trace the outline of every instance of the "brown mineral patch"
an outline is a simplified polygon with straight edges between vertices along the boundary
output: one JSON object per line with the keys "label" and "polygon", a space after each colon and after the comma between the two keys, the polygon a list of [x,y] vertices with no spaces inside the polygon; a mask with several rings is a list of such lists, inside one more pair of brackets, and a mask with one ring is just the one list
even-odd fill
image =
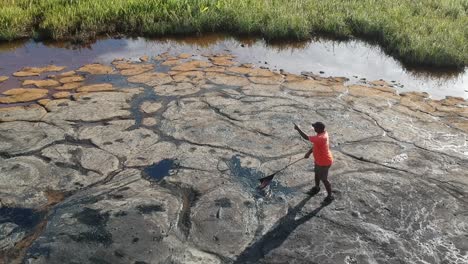
{"label": "brown mineral patch", "polygon": [[35,104],[25,106],[19,106],[0,108],[0,122],[21,121],[32,121],[39,120],[48,112],[44,108]]}
{"label": "brown mineral patch", "polygon": [[10,95],[6,97],[0,97],[0,103],[6,103],[4,104],[14,103],[27,102],[36,100],[42,98],[48,94],[48,90],[44,89],[40,89],[20,88],[15,88],[17,89],[12,89],[7,91],[2,94],[6,95]]}
{"label": "brown mineral patch", "polygon": [[115,90],[112,85],[113,84],[106,83],[102,83],[104,84],[98,84],[83,86],[77,89],[77,92],[81,92],[79,93],[86,92],[93,92],[110,91]]}
{"label": "brown mineral patch", "polygon": [[48,103],[52,100],[50,99],[40,99],[42,100],[38,100],[38,103],[43,106],[46,106],[47,104]]}
{"label": "brown mineral patch", "polygon": [[463,98],[459,97],[447,96],[445,99],[439,100],[440,104],[447,106],[468,105]]}
{"label": "brown mineral patch", "polygon": [[181,59],[186,59],[192,57],[192,55],[187,53],[181,53],[178,57]]}
{"label": "brown mineral patch", "polygon": [[194,83],[199,84],[204,80],[204,72],[200,71],[189,71],[187,72],[179,72],[173,76],[173,79],[177,82],[190,82]]}
{"label": "brown mineral patch", "polygon": [[58,92],[53,94],[52,96],[56,99],[58,99],[69,98],[71,94],[69,93],[71,92],[67,92],[65,91],[63,92]]}
{"label": "brown mineral patch", "polygon": [[429,94],[425,92],[405,92],[398,94],[403,97],[416,98],[419,100],[420,99],[429,98]]}
{"label": "brown mineral patch", "polygon": [[124,62],[119,62],[114,64],[117,69],[119,69],[121,74],[126,76],[137,75],[151,70],[155,67],[151,64],[141,64],[133,63],[126,61],[122,61]]}
{"label": "brown mineral patch", "polygon": [[23,81],[22,85],[24,86],[29,85],[33,85],[40,88],[43,87],[52,87],[60,85],[60,83],[55,80],[49,79],[47,80],[27,80]]}
{"label": "brown mineral patch", "polygon": [[229,67],[231,68],[227,68],[227,71],[239,74],[243,74],[252,77],[271,77],[276,75],[278,74],[273,73],[273,72],[266,69],[251,68],[243,67]]}
{"label": "brown mineral patch", "polygon": [[435,111],[435,107],[432,106],[428,104],[428,101],[426,97],[424,97],[417,95],[406,95],[401,97],[400,102],[401,105],[405,106],[414,111],[420,111],[428,113],[431,113]]}
{"label": "brown mineral patch", "polygon": [[232,61],[230,57],[213,57],[211,58],[208,59],[215,65],[220,66],[232,66],[236,64],[236,63]]}
{"label": "brown mineral patch", "polygon": [[62,85],[62,86],[56,87],[53,89],[60,90],[72,90],[77,88],[83,85],[83,82],[70,82],[72,83],[67,83]]}
{"label": "brown mineral patch", "polygon": [[101,64],[87,64],[78,69],[78,71],[83,72],[87,72],[91,74],[109,74],[113,73],[113,71],[112,67],[103,65]]}
{"label": "brown mineral patch", "polygon": [[221,73],[225,72],[225,68],[224,67],[220,67],[219,66],[215,67],[209,67],[204,69],[205,72],[221,72]]}
{"label": "brown mineral patch", "polygon": [[67,71],[69,72],[64,72],[56,76],[59,78],[68,77],[74,76],[76,73],[75,71]]}
{"label": "brown mineral patch", "polygon": [[375,80],[377,81],[372,81],[368,83],[375,86],[390,86],[390,84],[382,80]]}
{"label": "brown mineral patch", "polygon": [[204,61],[196,60],[192,60],[194,61],[187,62],[174,67],[170,70],[177,71],[189,71],[200,70],[200,69],[212,66],[212,64],[208,62]]}
{"label": "brown mineral patch", "polygon": [[161,65],[166,66],[174,66],[180,63],[180,60],[166,60],[168,61],[163,61],[165,62],[161,63]]}
{"label": "brown mineral patch", "polygon": [[133,76],[129,78],[128,79],[129,82],[134,83],[143,83],[150,86],[153,86],[165,84],[172,82],[173,80],[168,74],[156,72],[149,72]]}
{"label": "brown mineral patch", "polygon": [[283,77],[280,75],[274,75],[276,76],[268,77],[249,77],[249,80],[253,83],[260,84],[264,84],[269,85],[278,84],[282,82],[283,81]]}
{"label": "brown mineral patch", "polygon": [[9,79],[9,77],[5,76],[0,76],[0,83],[5,81]]}
{"label": "brown mineral patch", "polygon": [[207,72],[206,75],[207,79],[215,84],[221,85],[234,86],[244,86],[249,84],[250,83],[247,78],[242,77],[238,76],[228,75],[223,73],[213,72]]}
{"label": "brown mineral patch", "polygon": [[47,203],[47,207],[52,206],[58,203],[63,201],[66,198],[67,194],[67,193],[60,191],[48,189],[49,190],[44,191],[46,197],[48,202]]}
{"label": "brown mineral patch", "polygon": [[71,83],[76,82],[80,82],[85,80],[83,76],[68,76],[70,77],[66,77],[59,79],[59,82],[63,84]]}
{"label": "brown mineral patch", "polygon": [[150,58],[146,55],[139,58],[139,60],[143,62],[147,62],[149,59]]}
{"label": "brown mineral patch", "polygon": [[399,99],[399,97],[394,89],[385,87],[369,87],[357,85],[353,85],[348,87],[349,94],[353,96],[362,97],[380,98],[389,99]]}
{"label": "brown mineral patch", "polygon": [[140,107],[141,111],[145,113],[153,113],[158,111],[162,106],[162,104],[157,102],[152,102],[146,101],[148,102],[144,102]]}
{"label": "brown mineral patch", "polygon": [[51,65],[43,67],[26,67],[24,68],[20,71],[13,73],[13,76],[18,77],[37,76],[44,72],[56,72],[61,71],[66,68],[66,67]]}

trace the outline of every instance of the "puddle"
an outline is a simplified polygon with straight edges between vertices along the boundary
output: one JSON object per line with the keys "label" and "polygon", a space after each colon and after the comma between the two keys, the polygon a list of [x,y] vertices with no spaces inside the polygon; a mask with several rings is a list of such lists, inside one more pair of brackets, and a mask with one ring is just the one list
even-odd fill
{"label": "puddle", "polygon": [[27,208],[7,207],[2,207],[0,210],[0,224],[4,223],[11,222],[15,224],[24,229],[31,229],[35,227],[43,218],[44,214],[35,210]]}
{"label": "puddle", "polygon": [[151,181],[155,181],[158,182],[165,178],[166,177],[174,174],[177,169],[178,165],[176,161],[176,160],[169,159],[165,159],[148,167],[146,167],[143,171],[144,175]]}
{"label": "puddle", "polygon": [[[179,54],[183,52],[194,54],[199,57],[203,54],[229,52],[237,56],[237,60],[243,63],[252,63],[275,70],[283,70],[293,73],[310,72],[324,76],[343,76],[349,78],[351,83],[360,83],[363,78],[367,80],[378,80],[382,79],[394,85],[399,92],[412,91],[428,92],[434,99],[443,98],[448,95],[461,97],[468,99],[468,70],[460,72],[437,70],[425,68],[406,68],[400,63],[387,55],[377,46],[356,40],[344,41],[337,41],[325,39],[317,39],[301,42],[279,43],[268,44],[264,40],[248,38],[235,38],[223,35],[214,34],[200,37],[166,38],[152,39],[138,38],[116,39],[101,39],[85,46],[78,46],[65,42],[51,42],[19,41],[0,44],[0,75],[9,75],[23,67],[30,66],[39,66],[53,63],[57,65],[68,66],[70,70],[87,63],[97,62],[109,63],[116,58],[126,58],[135,60],[144,55],[154,56],[161,53]],[[19,78],[11,78],[0,85],[0,91],[10,88],[20,87]]]}

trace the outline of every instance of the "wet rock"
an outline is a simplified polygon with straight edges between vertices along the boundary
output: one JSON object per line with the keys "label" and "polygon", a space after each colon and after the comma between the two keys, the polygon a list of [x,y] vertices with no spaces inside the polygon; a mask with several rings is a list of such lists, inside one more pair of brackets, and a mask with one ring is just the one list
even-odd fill
{"label": "wet rock", "polygon": [[47,72],[56,72],[61,71],[67,67],[56,66],[54,65],[48,65],[50,66],[40,67],[26,67],[24,68],[20,71],[13,73],[13,76],[18,77],[38,76],[42,73]]}
{"label": "wet rock", "polygon": [[0,83],[5,81],[9,79],[9,77],[7,76],[0,76]]}
{"label": "wet rock", "polygon": [[9,96],[5,97],[0,97],[0,103],[9,104],[13,103],[26,102],[34,101],[44,97],[48,94],[48,90],[44,89],[19,88],[15,88],[17,89],[12,89],[8,90],[2,94],[7,95]]}
{"label": "wet rock", "polygon": [[190,71],[186,72],[177,72],[171,77],[177,82],[190,82],[196,85],[202,84],[204,81],[204,73],[200,71]]}
{"label": "wet rock", "polygon": [[108,91],[112,91],[116,89],[109,83],[105,83],[103,84],[98,84],[83,86],[77,88],[77,92],[95,92]]}
{"label": "wet rock", "polygon": [[180,62],[181,64],[180,60],[175,59],[173,60],[167,60],[161,63],[162,66],[174,66],[179,64]]}
{"label": "wet rock", "polygon": [[139,58],[141,60],[139,61],[146,62],[150,59],[149,58],[146,54],[145,56],[143,56]]}
{"label": "wet rock", "polygon": [[81,82],[85,80],[83,76],[74,76],[73,75],[59,79],[59,82],[63,84],[78,82]]}
{"label": "wet rock", "polygon": [[23,81],[22,85],[24,86],[29,85],[33,85],[39,88],[47,87],[51,87],[58,86],[60,83],[55,80],[49,79],[47,80],[27,80]]}
{"label": "wet rock", "polygon": [[0,122],[21,121],[38,121],[46,114],[46,110],[42,107],[38,105],[32,105],[28,106],[18,106],[12,107],[0,108]]}
{"label": "wet rock", "polygon": [[208,59],[215,65],[220,66],[231,66],[237,64],[231,60],[233,58],[229,57],[213,57]]}
{"label": "wet rock", "polygon": [[161,85],[169,83],[171,83],[173,80],[168,74],[156,72],[147,72],[149,73],[145,73],[138,75],[133,76],[129,78],[128,77],[128,81],[132,83],[140,83],[145,84],[149,86],[154,86]]}
{"label": "wet rock", "polygon": [[153,113],[158,111],[162,106],[162,104],[157,102],[153,102],[147,101],[143,103],[140,108],[144,113]]}
{"label": "wet rock", "polygon": [[113,73],[113,71],[112,67],[103,65],[101,64],[87,64],[77,70],[77,71],[82,72],[86,72],[92,74],[109,74]]}

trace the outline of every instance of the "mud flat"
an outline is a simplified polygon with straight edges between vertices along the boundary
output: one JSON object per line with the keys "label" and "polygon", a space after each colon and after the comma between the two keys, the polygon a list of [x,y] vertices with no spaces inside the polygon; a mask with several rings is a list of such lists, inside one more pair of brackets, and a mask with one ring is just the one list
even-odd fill
{"label": "mud flat", "polygon": [[[424,93],[411,92],[399,94],[384,81],[370,82],[366,85],[345,85],[346,78],[325,78],[313,75],[304,76],[272,71],[238,63],[231,53],[201,56],[161,54],[142,58],[140,62],[116,60],[109,65],[91,64],[71,69],[53,65],[20,69],[9,78],[17,78],[24,85],[2,92],[0,113],[0,253],[6,263],[387,263],[466,263],[468,259],[468,175],[468,102],[456,96],[434,101]],[[259,178],[281,168],[307,151],[308,143],[301,140],[292,128],[293,121],[306,128],[315,120],[325,121],[332,140],[332,149],[336,162],[330,171],[336,199],[332,204],[323,204],[324,192],[312,198],[305,194],[311,186],[313,161],[303,160],[279,175],[272,186],[273,195],[270,199],[259,196],[255,189]]]}

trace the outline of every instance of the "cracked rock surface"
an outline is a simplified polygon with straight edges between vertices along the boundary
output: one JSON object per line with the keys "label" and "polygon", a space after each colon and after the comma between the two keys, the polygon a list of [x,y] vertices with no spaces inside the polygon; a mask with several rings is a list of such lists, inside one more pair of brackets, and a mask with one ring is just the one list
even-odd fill
{"label": "cracked rock surface", "polygon": [[[118,60],[109,65],[91,64],[62,72],[65,67],[55,66],[25,68],[6,78],[40,76],[22,84],[48,88],[43,91],[26,87],[5,91],[0,100],[0,154],[0,259],[7,263],[344,263],[468,263],[468,103],[459,97],[434,100],[421,93],[398,94],[383,82],[369,82],[370,86],[358,85],[347,86],[344,78],[327,78],[279,73],[238,63],[230,54],[221,54],[200,58],[186,54],[147,56],[137,62]],[[326,124],[335,161],[330,170],[330,177],[336,198],[331,204],[323,203],[324,191],[313,197],[307,194],[313,183],[313,160],[302,160],[276,175],[270,187],[272,195],[266,196],[256,190],[259,178],[272,174],[302,157],[310,147],[293,129],[294,122],[312,134],[310,123],[320,120]],[[58,73],[43,78],[45,71]]]}

